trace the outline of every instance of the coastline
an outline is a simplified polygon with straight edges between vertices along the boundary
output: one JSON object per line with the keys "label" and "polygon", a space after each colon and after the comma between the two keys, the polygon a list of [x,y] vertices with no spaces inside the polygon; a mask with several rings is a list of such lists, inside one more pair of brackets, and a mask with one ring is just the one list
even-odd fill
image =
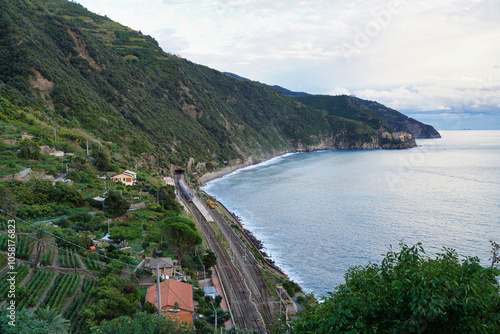
{"label": "coastline", "polygon": [[267,162],[273,159],[282,157],[286,156],[290,154],[300,153],[300,151],[287,151],[274,154],[264,155],[263,157],[255,158],[252,156],[248,158],[245,162],[231,166],[228,166],[213,172],[209,172],[202,175],[198,180],[198,184],[201,188],[207,185],[209,182],[219,178],[221,178],[237,171],[248,167],[257,165],[261,163]]}
{"label": "coastline", "polygon": [[205,186],[211,181],[225,176],[242,169],[268,161],[272,159],[284,156],[288,154],[292,154],[304,152],[312,152],[329,150],[364,150],[387,149],[409,149],[417,146],[416,141],[413,139],[409,141],[398,143],[390,143],[382,144],[378,138],[374,138],[370,141],[351,143],[340,142],[336,143],[330,138],[326,140],[322,140],[318,143],[314,145],[305,145],[300,143],[294,148],[290,148],[284,151],[275,151],[257,156],[249,156],[244,162],[230,166],[228,166],[212,172],[208,172],[202,175],[198,180],[198,185],[200,188]]}
{"label": "coastline", "polygon": [[[244,169],[251,167],[257,167],[258,165],[270,163],[273,159],[280,159],[295,154],[307,152],[336,151],[342,151],[349,150],[360,151],[380,149],[387,150],[407,150],[418,145],[412,145],[409,147],[400,147],[384,148],[380,146],[376,148],[342,148],[316,147],[313,149],[296,149],[272,154],[268,154],[258,157],[250,156],[245,162],[231,166],[228,166],[221,169],[203,174],[197,181],[201,191],[215,202],[219,203],[238,226],[242,232],[245,238],[263,257],[269,269],[272,269],[276,274],[294,280],[287,271],[278,264],[273,262],[269,262],[267,258],[261,252],[261,251],[245,232],[245,227],[240,223],[240,218],[231,211],[221,202],[205,191],[203,188],[209,185],[210,182],[224,177]],[[302,291],[306,293],[302,285],[302,283],[298,283],[301,287]],[[258,238],[257,242],[261,242]]]}

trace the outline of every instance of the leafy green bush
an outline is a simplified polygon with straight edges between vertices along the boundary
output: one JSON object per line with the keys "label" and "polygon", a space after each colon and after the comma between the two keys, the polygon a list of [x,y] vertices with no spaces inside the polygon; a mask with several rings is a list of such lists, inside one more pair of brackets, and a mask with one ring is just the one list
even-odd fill
{"label": "leafy green bush", "polygon": [[446,248],[434,259],[425,256],[423,248],[419,245],[411,247],[402,244],[400,252],[389,251],[380,265],[372,264],[351,268],[346,275],[346,283],[341,285],[320,304],[301,315],[295,326],[296,333],[437,333],[498,333],[500,329],[500,316],[497,311],[500,307],[499,284],[497,280],[499,273],[498,269],[482,267],[476,257],[468,257],[460,261],[455,250]]}

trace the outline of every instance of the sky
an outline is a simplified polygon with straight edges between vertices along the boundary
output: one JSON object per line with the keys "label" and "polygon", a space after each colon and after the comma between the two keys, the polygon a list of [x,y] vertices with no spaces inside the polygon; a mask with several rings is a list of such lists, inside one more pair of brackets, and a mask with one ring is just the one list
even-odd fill
{"label": "sky", "polygon": [[76,0],[88,9],[156,39],[164,51],[179,55],[193,62],[270,85],[278,85],[293,91],[330,95],[351,94],[364,99],[377,101],[425,123],[434,125],[438,129],[500,129],[500,0],[239,0]]}

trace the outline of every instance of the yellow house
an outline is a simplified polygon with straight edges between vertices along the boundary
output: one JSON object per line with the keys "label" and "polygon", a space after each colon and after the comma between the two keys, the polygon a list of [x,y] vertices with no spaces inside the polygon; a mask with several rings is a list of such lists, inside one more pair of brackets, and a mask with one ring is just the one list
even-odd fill
{"label": "yellow house", "polygon": [[136,181],[136,176],[138,175],[134,172],[127,170],[126,171],[116,174],[111,177],[111,180],[115,182],[120,182],[126,185],[134,185]]}

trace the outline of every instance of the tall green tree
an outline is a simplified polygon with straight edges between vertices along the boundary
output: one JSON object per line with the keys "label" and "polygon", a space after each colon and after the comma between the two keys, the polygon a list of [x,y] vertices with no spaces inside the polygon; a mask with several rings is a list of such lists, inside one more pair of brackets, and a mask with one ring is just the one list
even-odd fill
{"label": "tall green tree", "polygon": [[177,255],[179,263],[180,265],[184,255],[194,250],[196,246],[201,244],[202,240],[195,227],[193,227],[194,223],[188,220],[186,220],[192,224],[180,221],[175,222],[167,223],[166,227],[164,231],[164,236],[167,243],[173,250]]}
{"label": "tall green tree", "polygon": [[98,148],[98,149],[92,151],[92,156],[94,159],[94,164],[96,168],[102,171],[108,171],[112,170],[112,166],[109,153],[103,148]]}
{"label": "tall green tree", "polygon": [[178,214],[182,211],[182,207],[177,200],[175,194],[175,189],[172,185],[168,185],[166,186],[161,188],[160,191],[160,203],[165,210],[168,210],[173,211]]}
{"label": "tall green tree", "polygon": [[400,252],[389,251],[380,265],[373,264],[351,268],[346,275],[346,283],[341,285],[320,304],[304,313],[295,324],[294,331],[298,333],[436,333],[444,334],[471,333],[500,333],[500,305],[499,284],[497,278],[499,271],[494,268],[482,268],[477,257],[467,257],[460,261],[455,250],[446,248],[434,260],[426,256],[424,250],[420,244],[410,247],[402,243]]}
{"label": "tall green tree", "polygon": [[39,224],[38,228],[35,228],[33,233],[34,234],[30,235],[29,242],[30,242],[32,251],[35,257],[35,263],[37,263],[44,254],[53,247],[53,237],[49,234]]}
{"label": "tall green tree", "polygon": [[36,159],[40,158],[41,154],[40,145],[36,142],[30,139],[24,139],[19,142],[19,147],[21,154],[21,156],[27,159]]}
{"label": "tall green tree", "polygon": [[217,264],[217,260],[216,256],[214,252],[208,249],[207,249],[202,259],[203,264],[205,267],[205,269],[207,269],[216,265]]}
{"label": "tall green tree", "polygon": [[106,198],[104,202],[105,211],[115,216],[121,216],[125,214],[130,207],[130,203],[123,197],[119,191],[111,190],[108,193]]}

